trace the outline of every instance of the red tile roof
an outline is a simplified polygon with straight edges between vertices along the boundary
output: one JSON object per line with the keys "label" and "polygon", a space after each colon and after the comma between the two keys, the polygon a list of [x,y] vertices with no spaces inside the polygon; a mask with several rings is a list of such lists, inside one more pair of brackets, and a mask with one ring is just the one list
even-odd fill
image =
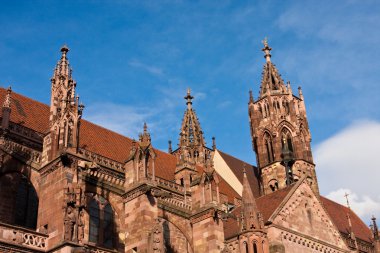
{"label": "red tile roof", "polygon": [[331,200],[321,196],[321,200],[326,210],[330,216],[332,220],[337,227],[339,231],[348,234],[350,230],[349,231],[349,226],[346,214],[349,213],[351,221],[353,231],[356,237],[365,241],[371,242],[372,234],[368,226],[350,209]]}
{"label": "red tile roof", "polygon": [[[85,120],[82,119],[80,135],[80,146],[90,151],[119,162],[123,163],[128,157],[132,141],[130,138],[126,137]],[[11,113],[11,121],[41,133],[47,133],[49,128],[49,106],[19,94],[12,92]],[[321,197],[322,202],[333,221],[340,231],[346,233],[349,231],[348,223],[346,217],[346,213],[350,212],[354,235],[359,238],[366,241],[370,241],[371,233],[369,229],[357,215],[347,208],[328,199]],[[289,192],[291,187],[283,189],[256,199],[259,210],[262,212],[264,220],[266,222]],[[176,163],[176,158],[172,155],[156,149],[157,156],[156,165],[157,170],[156,172],[157,176],[169,180],[173,180]],[[243,174],[242,170],[244,162],[218,150],[228,165],[233,171],[239,180],[243,180]],[[256,175],[258,169],[252,165],[252,170],[247,170],[247,175],[251,185],[255,197],[259,196],[259,185]],[[220,184],[220,192],[228,196],[231,202],[234,197],[239,198],[237,192],[227,183],[222,178]],[[238,232],[237,221],[229,219],[226,225],[227,230],[225,230],[226,236]],[[5,98],[6,92],[5,88],[0,88],[0,107],[3,103]]]}
{"label": "red tile roof", "polygon": [[[79,146],[87,150],[123,164],[128,157],[132,144],[132,139],[90,122],[82,119],[80,131],[80,141]],[[49,129],[49,106],[19,94],[12,92],[11,113],[11,121],[17,123],[41,133],[47,133]],[[157,156],[156,165],[156,175],[167,180],[174,180],[174,176],[176,164],[176,156],[155,149]],[[229,186],[222,178],[220,184],[220,192],[228,196],[230,201],[235,197],[239,197],[236,191]],[[3,104],[6,94],[6,89],[0,87],[0,105]],[[202,168],[196,168],[199,170]],[[0,112],[1,117],[1,109]]]}
{"label": "red tile roof", "polygon": [[[34,130],[40,133],[46,133],[49,127],[49,106],[19,94],[12,92],[11,109],[11,116],[10,120],[13,122]],[[0,87],[0,106],[2,106],[5,99],[6,93],[6,89]],[[0,109],[0,115],[2,112]]]}
{"label": "red tile roof", "polygon": [[258,198],[256,200],[257,205],[259,210],[263,216],[264,223],[268,220],[281,203],[293,188],[294,187],[291,186],[284,188]]}
{"label": "red tile roof", "polygon": [[240,182],[243,183],[243,169],[244,165],[246,165],[246,169],[247,177],[251,187],[253,193],[256,198],[260,196],[260,187],[257,175],[258,175],[258,168],[250,164],[232,156],[223,152],[218,149],[218,153],[219,152],[223,159],[231,169]]}

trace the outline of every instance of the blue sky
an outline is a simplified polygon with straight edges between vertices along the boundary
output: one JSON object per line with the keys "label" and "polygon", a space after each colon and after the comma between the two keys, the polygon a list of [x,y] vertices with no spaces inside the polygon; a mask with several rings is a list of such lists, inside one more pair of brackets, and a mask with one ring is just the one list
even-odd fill
{"label": "blue sky", "polygon": [[[152,1],[151,1],[77,1],[0,1],[0,86],[12,84],[13,90],[48,104],[50,97],[50,77],[60,54],[59,49],[66,42],[70,49],[69,57],[78,86],[77,90],[85,106],[84,117],[130,137],[137,137],[144,121],[148,123],[155,147],[166,150],[169,138],[176,145],[185,105],[184,97],[187,86],[192,89],[195,97],[194,104],[208,143],[215,135],[218,148],[249,162],[255,162],[250,140],[247,111],[248,92],[251,88],[257,98],[264,61],[261,42],[267,35],[272,51],[272,60],[277,66],[285,81],[290,80],[293,90],[302,85],[313,140],[312,144],[322,193],[340,201],[340,191],[350,191],[354,202],[358,203],[357,212],[367,219],[372,211],[380,215],[380,193],[367,185],[378,183],[380,174],[376,164],[375,144],[380,135],[380,87],[378,77],[380,66],[380,4],[376,1]],[[372,202],[372,210],[366,211],[358,205],[369,207],[368,197]],[[332,148],[341,152],[334,157],[328,157]],[[354,161],[370,160],[365,166]],[[341,170],[342,159],[346,161],[345,170]],[[338,181],[332,175],[340,177]]]}

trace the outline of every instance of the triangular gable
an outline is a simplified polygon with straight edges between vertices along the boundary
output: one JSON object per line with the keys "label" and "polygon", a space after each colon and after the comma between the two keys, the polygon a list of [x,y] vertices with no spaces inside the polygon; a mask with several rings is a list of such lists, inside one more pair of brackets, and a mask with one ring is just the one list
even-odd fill
{"label": "triangular gable", "polygon": [[306,177],[296,183],[274,212],[269,219],[271,223],[303,235],[307,237],[314,238],[339,248],[342,249],[347,249],[347,247],[337,228],[318,197],[312,190],[307,182]]}

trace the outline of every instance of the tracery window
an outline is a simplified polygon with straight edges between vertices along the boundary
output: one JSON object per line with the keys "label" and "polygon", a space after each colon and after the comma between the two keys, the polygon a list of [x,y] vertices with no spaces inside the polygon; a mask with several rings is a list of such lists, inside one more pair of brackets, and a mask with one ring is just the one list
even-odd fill
{"label": "tracery window", "polygon": [[284,148],[284,145],[287,145],[287,147],[292,153],[293,151],[293,147],[291,134],[289,130],[285,128],[284,129],[282,132],[282,148]]}
{"label": "tracery window", "polygon": [[96,194],[91,200],[88,206],[88,211],[90,220],[89,221],[89,242],[95,243],[98,246],[109,248],[114,248],[115,242],[115,236],[114,228],[115,230],[114,219],[114,214],[111,206],[106,199]]}

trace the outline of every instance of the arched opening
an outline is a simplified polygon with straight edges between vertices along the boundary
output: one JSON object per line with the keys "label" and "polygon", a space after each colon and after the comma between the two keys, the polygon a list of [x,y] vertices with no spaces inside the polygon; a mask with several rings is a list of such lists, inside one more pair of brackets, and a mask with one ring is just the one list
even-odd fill
{"label": "arched opening", "polygon": [[278,190],[279,186],[278,188],[278,184],[277,180],[273,179],[269,182],[269,186],[272,191],[273,192],[277,190]]}
{"label": "arched opening", "polygon": [[265,149],[267,156],[268,163],[270,163],[274,161],[274,157],[272,141],[270,135],[267,133],[265,133],[264,138]]}
{"label": "arched opening", "polygon": [[253,242],[253,253],[258,253],[257,245],[256,242]]}
{"label": "arched opening", "polygon": [[288,150],[292,152],[294,151],[293,148],[292,137],[290,131],[286,128],[284,128],[282,132],[282,147],[284,150],[284,145],[287,145]]}
{"label": "arched opening", "polygon": [[244,250],[245,248],[245,253],[248,253],[249,251],[248,244],[245,240],[243,243]]}
{"label": "arched opening", "polygon": [[95,194],[88,205],[89,223],[89,242],[101,247],[110,248],[115,248],[116,242],[116,238],[114,216],[114,212],[109,202],[101,196]]}
{"label": "arched opening", "polygon": [[39,200],[35,189],[27,177],[18,172],[13,172],[1,175],[0,177],[0,221],[6,223],[28,228],[32,229],[36,229],[38,210],[38,204]]}
{"label": "arched opening", "polygon": [[25,176],[22,176],[21,180],[17,188],[15,203],[15,224],[21,226],[33,229],[37,228],[36,227],[38,211],[38,199],[37,194],[32,184],[28,180]]}

